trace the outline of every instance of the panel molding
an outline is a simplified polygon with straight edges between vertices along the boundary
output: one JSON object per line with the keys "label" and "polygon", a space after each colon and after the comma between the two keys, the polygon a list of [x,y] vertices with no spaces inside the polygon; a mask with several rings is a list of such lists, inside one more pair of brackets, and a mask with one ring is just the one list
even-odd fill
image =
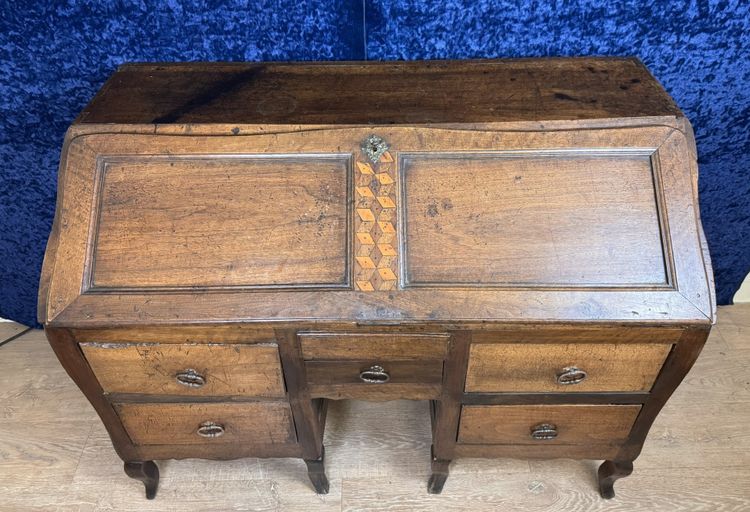
{"label": "panel molding", "polygon": [[[595,122],[551,121],[543,126],[523,122],[465,127],[401,127],[372,125],[367,127],[213,125],[186,127],[159,127],[154,136],[154,126],[113,127],[105,125],[77,126],[66,135],[59,170],[56,215],[44,264],[39,305],[39,320],[53,326],[89,329],[143,320],[166,328],[180,322],[212,324],[234,322],[288,326],[300,321],[310,326],[332,321],[364,325],[410,324],[420,322],[444,326],[466,321],[477,329],[489,329],[489,322],[511,321],[520,324],[534,322],[599,323],[608,320],[639,326],[688,326],[709,324],[715,317],[708,251],[700,231],[696,184],[697,168],[693,139],[673,117],[642,120],[621,119],[615,127],[610,119]],[[664,201],[662,206],[668,215],[669,243],[673,248],[675,286],[653,289],[594,288],[471,288],[470,301],[460,288],[412,287],[392,293],[364,293],[350,289],[301,289],[289,294],[283,289],[215,288],[192,293],[195,289],[165,291],[153,290],[86,291],[87,238],[95,195],[94,180],[98,155],[148,155],[166,148],[179,155],[242,157],[249,153],[262,158],[303,154],[350,158],[363,139],[375,131],[400,152],[419,155],[436,150],[444,140],[455,153],[496,153],[499,148],[525,148],[516,152],[593,148],[601,154],[614,147],[619,155],[635,146],[637,152],[657,151]],[[348,262],[353,273],[353,244],[350,237]],[[241,136],[230,135],[236,126],[241,126]],[[354,209],[350,203],[348,221],[353,222]],[[350,198],[354,190],[350,175]]]}
{"label": "panel molding", "polygon": [[[353,155],[349,153],[203,153],[165,154],[96,154],[93,203],[91,207],[86,255],[84,262],[84,273],[81,294],[163,293],[167,294],[197,291],[206,292],[249,291],[305,291],[352,290],[351,274],[352,202],[352,167]],[[95,283],[95,264],[99,230],[102,212],[103,193],[106,175],[110,164],[126,163],[161,162],[165,163],[195,160],[213,162],[222,160],[241,161],[246,160],[255,162],[267,160],[271,161],[290,160],[316,161],[327,160],[345,164],[346,198],[344,208],[345,229],[343,253],[345,257],[340,282],[218,285],[155,286],[102,286]]]}
{"label": "panel molding", "polygon": [[[400,242],[399,251],[401,262],[399,276],[400,288],[428,288],[510,290],[527,289],[542,291],[672,291],[677,290],[675,266],[669,231],[669,226],[662,183],[659,149],[658,147],[612,148],[567,148],[545,149],[482,150],[437,152],[433,151],[406,151],[398,153],[397,164],[399,182],[398,193],[398,238]],[[650,174],[655,196],[655,204],[665,276],[665,283],[637,283],[565,284],[512,281],[475,283],[443,281],[414,281],[409,277],[407,217],[407,173],[406,162],[410,159],[464,160],[469,158],[486,159],[552,158],[566,158],[583,157],[587,158],[636,157],[647,159],[650,164]]]}

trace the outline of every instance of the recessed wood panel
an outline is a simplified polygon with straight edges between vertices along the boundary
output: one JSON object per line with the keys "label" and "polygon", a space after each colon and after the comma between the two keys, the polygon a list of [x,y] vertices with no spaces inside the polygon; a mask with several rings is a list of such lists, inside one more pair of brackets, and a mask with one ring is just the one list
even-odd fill
{"label": "recessed wood panel", "polygon": [[[121,344],[109,343],[82,343],[81,348],[105,393],[136,393],[192,396],[284,397],[284,387],[277,345],[162,344],[155,343]],[[197,384],[190,379],[190,375],[197,375],[199,380]]]}
{"label": "recessed wood panel", "polygon": [[513,151],[497,153],[406,155],[401,160],[404,203],[405,276],[407,286],[610,287],[666,286],[667,279],[653,171],[649,151]]}
{"label": "recessed wood panel", "polygon": [[272,287],[347,286],[348,215],[347,210],[349,156],[231,157],[225,155],[205,157],[121,157],[106,161],[100,179],[100,200],[92,261],[92,286],[96,288]]}
{"label": "recessed wood panel", "polygon": [[[497,405],[493,406],[462,406],[458,443],[475,444],[564,445],[587,444],[596,445],[621,443],[626,439],[642,405]],[[551,425],[557,433],[554,439],[536,439],[531,436],[532,429],[540,425]]]}
{"label": "recessed wood panel", "polygon": [[[194,404],[165,403],[116,404],[115,407],[129,436],[135,445],[187,445],[210,444],[254,444],[263,445],[284,444],[296,441],[289,404],[282,402],[258,402],[239,404],[216,403]],[[201,425],[209,422],[220,425],[225,433],[217,437],[206,438],[197,433]]]}
{"label": "recessed wood panel", "polygon": [[[645,391],[650,390],[672,346],[667,344],[639,344],[633,343],[617,344],[603,342],[598,344],[587,343],[569,344],[534,343],[512,344],[473,344],[471,348],[465,388],[467,392],[555,392],[564,393],[608,391],[612,392]],[[557,378],[567,370],[581,381],[561,385]]]}

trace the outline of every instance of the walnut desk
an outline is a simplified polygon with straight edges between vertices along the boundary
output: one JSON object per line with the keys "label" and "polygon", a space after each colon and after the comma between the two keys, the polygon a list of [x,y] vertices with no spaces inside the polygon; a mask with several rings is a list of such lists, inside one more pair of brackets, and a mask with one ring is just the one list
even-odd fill
{"label": "walnut desk", "polygon": [[571,458],[604,460],[598,474],[601,496],[612,498],[614,480],[629,474],[655,417],[698,356],[715,317],[711,270],[698,212],[696,151],[690,124],[663,89],[637,59],[582,59],[396,63],[134,64],[120,67],[66,133],[60,168],[57,209],[43,269],[39,313],[56,356],[101,416],[129,476],[143,481],[150,499],[159,485],[155,460],[174,458],[296,457],[304,460],[316,492],[327,493],[323,439],[327,400],[425,400],[431,403],[432,441],[430,492],[441,492],[451,460],[462,457]]}

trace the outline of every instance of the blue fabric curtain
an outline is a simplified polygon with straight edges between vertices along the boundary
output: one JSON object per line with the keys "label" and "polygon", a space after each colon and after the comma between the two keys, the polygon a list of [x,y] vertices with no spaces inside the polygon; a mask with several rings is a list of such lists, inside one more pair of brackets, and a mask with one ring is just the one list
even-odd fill
{"label": "blue fabric curtain", "polygon": [[58,160],[65,129],[118,64],[129,61],[369,60],[585,55],[636,55],[642,59],[687,114],[695,128],[699,149],[701,206],[704,225],[713,258],[719,304],[727,304],[750,268],[750,51],[750,3],[738,0],[649,1],[577,0],[538,1],[440,0],[335,0],[303,1],[262,0],[208,1],[99,1],[1,0],[0,19],[0,316],[34,326],[37,289],[44,248],[53,217]]}

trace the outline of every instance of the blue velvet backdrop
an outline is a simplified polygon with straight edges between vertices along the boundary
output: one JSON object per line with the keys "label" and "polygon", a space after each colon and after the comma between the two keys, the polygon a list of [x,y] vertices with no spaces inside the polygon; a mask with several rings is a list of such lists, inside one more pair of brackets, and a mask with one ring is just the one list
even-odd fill
{"label": "blue velvet backdrop", "polygon": [[54,209],[55,179],[61,143],[66,127],[119,63],[130,61],[227,60],[326,60],[464,58],[564,55],[636,55],[642,59],[692,120],[697,136],[701,170],[700,187],[703,220],[714,263],[719,303],[728,303],[750,266],[750,5],[747,1],[567,0],[548,1],[430,0],[323,0],[312,2],[271,0],[199,1],[10,1],[2,0],[0,19],[0,316],[31,325],[35,323],[35,306],[40,267]]}

